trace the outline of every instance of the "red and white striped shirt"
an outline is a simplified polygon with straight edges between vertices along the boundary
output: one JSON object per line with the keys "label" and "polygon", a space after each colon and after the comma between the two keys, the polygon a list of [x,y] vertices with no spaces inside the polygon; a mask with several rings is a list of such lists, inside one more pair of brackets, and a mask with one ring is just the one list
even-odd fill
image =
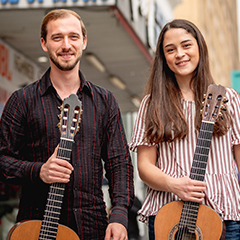
{"label": "red and white striped shirt", "polygon": [[[231,127],[225,136],[212,138],[205,178],[207,185],[206,194],[203,203],[216,211],[223,220],[240,220],[240,188],[232,151],[233,145],[240,145],[240,98],[237,92],[233,89],[227,88],[226,97],[229,101],[227,104],[228,109],[233,120],[233,127]],[[178,139],[170,143],[166,142],[162,142],[158,145],[152,144],[159,148],[159,156],[156,165],[165,173],[175,178],[180,178],[190,174],[191,167],[199,132],[194,128],[195,105],[194,101],[190,101],[182,100],[184,114],[189,125],[189,131],[186,137],[180,140]],[[156,215],[160,208],[165,204],[176,200],[180,200],[174,193],[153,190],[148,186],[145,200],[139,212],[141,216],[140,220],[145,221],[150,215]],[[151,146],[144,140],[145,126],[144,121],[146,112],[148,95],[142,101],[135,123],[132,139],[129,145],[131,151],[136,151],[137,146],[144,145]]]}

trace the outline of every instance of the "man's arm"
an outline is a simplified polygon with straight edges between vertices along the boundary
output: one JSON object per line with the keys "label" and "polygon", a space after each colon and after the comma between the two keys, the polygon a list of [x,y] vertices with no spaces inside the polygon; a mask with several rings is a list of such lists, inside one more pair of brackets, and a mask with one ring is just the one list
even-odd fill
{"label": "man's arm", "polygon": [[0,126],[0,181],[10,184],[20,185],[26,183],[26,181],[35,181],[39,178],[39,174],[42,163],[36,163],[24,161],[21,159],[19,159],[19,155],[20,149],[24,146],[25,138],[25,125],[24,118],[25,120],[26,111],[22,107],[21,101],[18,96],[20,95],[15,92],[11,96],[6,104],[3,112],[1,117]]}
{"label": "man's arm", "polygon": [[[127,142],[124,131],[120,113],[120,112],[116,102],[114,106],[110,111],[109,118],[109,124],[107,129],[106,129],[108,138],[102,150],[102,157],[105,163],[106,175],[109,185],[109,190],[111,201],[113,207],[111,211],[109,222],[108,230],[106,233],[118,234],[119,229],[123,232],[125,232],[127,238],[128,215],[128,211],[131,207],[133,203],[134,195],[133,172],[133,168]],[[121,230],[123,226],[126,231]],[[121,237],[115,239],[125,239]],[[119,227],[119,223],[121,226]]]}

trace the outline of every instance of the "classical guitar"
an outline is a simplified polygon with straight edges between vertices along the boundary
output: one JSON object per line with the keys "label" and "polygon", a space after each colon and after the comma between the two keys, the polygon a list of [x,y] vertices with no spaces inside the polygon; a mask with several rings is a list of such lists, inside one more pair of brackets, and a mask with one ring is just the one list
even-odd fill
{"label": "classical guitar", "polygon": [[[212,209],[205,205],[189,201],[173,201],[163,206],[156,215],[154,227],[156,240],[218,240],[221,238],[223,230],[223,224],[218,214]],[[219,115],[221,115],[220,109],[227,110],[222,106],[227,100],[224,98],[226,89],[220,85],[213,84],[208,87],[207,93],[205,96],[205,101],[202,111],[201,109],[202,120],[199,134],[193,160],[190,174],[190,178],[195,180],[204,181],[207,163],[211,142],[214,125]]]}
{"label": "classical guitar", "polygon": [[[20,222],[14,225],[10,230],[7,237],[7,240],[79,240],[79,238],[75,232],[71,229],[65,226],[58,223],[60,218],[62,202],[63,200],[65,188],[65,183],[54,183],[50,185],[48,197],[43,220],[32,220]],[[60,120],[58,125],[61,134],[59,146],[57,154],[57,158],[63,159],[67,161],[70,161],[72,149],[72,146],[74,142],[74,137],[79,127],[80,118],[82,111],[82,107],[81,102],[75,94],[71,94],[69,97],[64,100],[62,106],[60,107],[61,113],[59,116]]]}

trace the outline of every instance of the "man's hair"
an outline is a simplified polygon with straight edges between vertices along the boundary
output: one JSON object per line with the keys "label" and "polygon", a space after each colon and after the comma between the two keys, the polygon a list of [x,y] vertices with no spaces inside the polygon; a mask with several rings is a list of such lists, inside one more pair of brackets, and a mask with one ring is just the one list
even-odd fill
{"label": "man's hair", "polygon": [[75,12],[71,10],[65,9],[55,9],[57,10],[53,10],[48,13],[47,14],[44,18],[42,22],[41,29],[41,38],[43,38],[46,42],[47,28],[47,24],[52,20],[56,20],[60,18],[64,18],[70,15],[72,15],[76,17],[80,22],[82,30],[83,37],[85,37],[87,35],[87,31],[85,26],[80,16]]}

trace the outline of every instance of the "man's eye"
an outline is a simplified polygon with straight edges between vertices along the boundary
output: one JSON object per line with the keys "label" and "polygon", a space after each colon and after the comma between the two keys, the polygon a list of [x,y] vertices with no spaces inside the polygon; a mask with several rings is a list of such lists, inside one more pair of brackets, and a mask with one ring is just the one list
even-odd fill
{"label": "man's eye", "polygon": [[53,36],[53,40],[57,41],[60,40],[60,37],[58,36],[54,37]]}
{"label": "man's eye", "polygon": [[72,36],[71,38],[74,40],[78,40],[80,38],[77,36]]}

